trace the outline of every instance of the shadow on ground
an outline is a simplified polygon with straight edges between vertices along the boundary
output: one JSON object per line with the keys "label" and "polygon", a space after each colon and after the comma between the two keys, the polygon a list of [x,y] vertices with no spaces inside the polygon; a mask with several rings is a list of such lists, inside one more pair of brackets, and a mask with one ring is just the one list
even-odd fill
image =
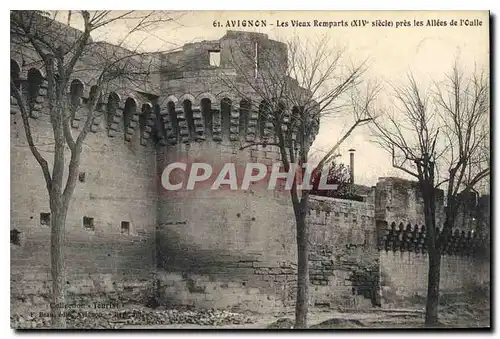
{"label": "shadow on ground", "polygon": [[[407,310],[398,309],[375,309],[369,312],[310,312],[308,321],[310,329],[369,329],[373,328],[396,329],[401,328],[414,329],[425,328],[424,323],[424,310],[406,309]],[[439,318],[440,324],[437,328],[490,328],[490,311],[488,307],[473,306],[465,304],[454,304],[440,309]],[[268,329],[293,329],[294,322],[293,317],[287,318],[283,317],[276,320],[266,327]]]}

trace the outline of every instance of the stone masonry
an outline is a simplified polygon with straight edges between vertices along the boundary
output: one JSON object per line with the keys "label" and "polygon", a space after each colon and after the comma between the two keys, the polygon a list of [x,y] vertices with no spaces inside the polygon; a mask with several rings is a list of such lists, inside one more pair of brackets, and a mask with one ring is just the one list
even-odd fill
{"label": "stone masonry", "polygon": [[[171,162],[209,162],[215,169],[230,161],[239,169],[249,162],[260,162],[269,167],[281,158],[275,146],[253,146],[240,151],[241,144],[272,137],[262,102],[250,88],[243,88],[244,97],[227,92],[219,82],[222,73],[238,82],[239,75],[231,66],[239,56],[229,52],[241,43],[257,47],[257,60],[276,50],[286,59],[286,46],[261,34],[230,31],[219,40],[193,43],[174,53],[156,53],[132,64],[139,69],[146,63],[156,69],[150,81],[142,87],[129,83],[111,83],[103,94],[92,130],[85,142],[79,177],[66,222],[67,289],[69,300],[84,302],[112,300],[121,304],[144,303],[154,294],[159,295],[162,303],[207,308],[225,308],[263,312],[291,310],[295,301],[296,269],[295,224],[289,194],[281,188],[269,192],[263,183],[255,183],[246,191],[210,190],[202,185],[193,190],[167,191],[161,186],[161,172]],[[422,225],[422,212],[411,183],[384,177],[373,189],[374,201],[353,201],[312,196],[308,216],[310,227],[310,305],[316,307],[368,308],[383,304],[384,289],[401,290],[407,296],[420,291],[425,277],[425,254],[399,256],[396,249],[382,250],[384,235],[392,223]],[[50,214],[48,196],[41,171],[29,149],[16,101],[11,99],[11,292],[12,308],[18,310],[46,306],[50,295]],[[11,77],[28,98],[34,141],[51,166],[52,131],[46,111],[46,83],[41,63],[27,46],[11,44]],[[452,255],[442,264],[451,269],[442,273],[444,291],[458,280],[465,282],[460,286],[489,282],[489,268],[472,264],[473,257]],[[76,106],[89,100],[95,75],[79,71],[68,89]],[[88,55],[77,63],[76,71],[103,61],[99,59],[106,51],[128,53],[124,49],[97,42],[99,56]],[[73,132],[79,131],[83,112],[77,112],[72,122]],[[210,64],[211,53],[220,53],[220,65]],[[73,29],[60,25],[66,39],[75,34]],[[315,121],[311,140],[316,135],[320,123]],[[246,65],[241,72],[253,72],[254,65]],[[461,277],[463,266],[470,278]],[[12,234],[19,235],[14,244]]]}

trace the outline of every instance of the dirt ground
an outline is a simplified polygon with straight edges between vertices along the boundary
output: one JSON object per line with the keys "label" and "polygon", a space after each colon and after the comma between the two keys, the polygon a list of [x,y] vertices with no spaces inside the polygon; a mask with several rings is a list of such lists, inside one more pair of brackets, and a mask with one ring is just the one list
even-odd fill
{"label": "dirt ground", "polygon": [[[308,324],[310,328],[319,329],[342,329],[399,328],[415,329],[424,328],[424,309],[375,309],[365,312],[343,311],[310,311],[308,317]],[[253,323],[216,326],[207,326],[190,324],[148,325],[123,326],[124,329],[248,329],[264,329],[268,328],[279,329],[290,329],[293,324],[293,314],[273,315],[261,315],[255,314],[250,316]],[[467,304],[455,304],[440,309],[439,320],[442,328],[490,328],[490,308],[473,307]]]}
{"label": "dirt ground", "polygon": [[[288,313],[274,314],[261,314],[245,312],[232,312],[228,310],[178,309],[161,307],[153,309],[140,305],[128,305],[124,308],[109,310],[77,310],[70,309],[66,312],[68,328],[81,329],[87,328],[102,329],[292,329],[294,316],[292,308]],[[308,326],[312,329],[362,329],[383,328],[387,329],[398,328],[415,329],[424,328],[424,309],[420,306],[414,305],[407,309],[397,308],[377,308],[361,311],[334,309],[310,309],[308,316]],[[490,328],[490,313],[489,302],[480,302],[452,302],[446,305],[439,305],[439,317],[440,327],[449,328]],[[33,309],[25,310],[11,310],[11,328],[18,329],[32,329],[51,328],[50,316],[44,312],[39,312]]]}

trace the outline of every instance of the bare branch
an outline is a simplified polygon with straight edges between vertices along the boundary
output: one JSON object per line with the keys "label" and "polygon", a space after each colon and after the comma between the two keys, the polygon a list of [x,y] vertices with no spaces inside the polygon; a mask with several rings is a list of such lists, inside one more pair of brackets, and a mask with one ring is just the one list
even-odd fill
{"label": "bare branch", "polygon": [[51,191],[52,181],[47,161],[43,157],[38,150],[33,140],[32,131],[29,120],[29,116],[27,110],[25,102],[22,97],[20,91],[16,87],[11,78],[11,92],[15,99],[20,109],[24,129],[26,138],[31,152],[40,166],[42,170],[46,184],[48,190]]}
{"label": "bare branch", "polygon": [[256,143],[250,143],[246,145],[240,147],[239,150],[243,150],[247,148],[249,148],[255,146],[264,146],[262,147],[271,146],[280,146],[280,144],[278,143],[272,143],[262,142],[258,142]]}

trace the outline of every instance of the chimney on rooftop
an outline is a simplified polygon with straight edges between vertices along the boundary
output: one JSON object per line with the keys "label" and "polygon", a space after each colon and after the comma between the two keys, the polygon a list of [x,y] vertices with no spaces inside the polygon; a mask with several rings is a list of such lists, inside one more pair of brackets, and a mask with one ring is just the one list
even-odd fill
{"label": "chimney on rooftop", "polygon": [[353,184],[354,184],[354,155],[355,149],[349,149],[350,155],[350,183]]}

